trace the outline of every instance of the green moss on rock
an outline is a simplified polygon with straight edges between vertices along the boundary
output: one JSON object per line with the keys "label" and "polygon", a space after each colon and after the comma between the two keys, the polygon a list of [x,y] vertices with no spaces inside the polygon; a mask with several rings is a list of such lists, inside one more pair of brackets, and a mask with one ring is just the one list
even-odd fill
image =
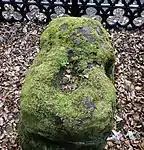
{"label": "green moss on rock", "polygon": [[113,120],[115,108],[115,101],[116,97],[115,90],[113,83],[113,69],[115,57],[113,49],[110,43],[108,34],[99,22],[91,19],[85,18],[64,17],[62,18],[55,19],[51,21],[47,28],[43,33],[40,40],[40,44],[41,50],[35,59],[26,76],[24,84],[21,93],[21,109],[20,118],[21,122],[20,126],[21,144],[24,150],[41,150],[50,149],[54,150],[59,149],[83,149],[81,150],[94,148],[100,150],[104,146],[106,138],[110,134],[113,124]]}

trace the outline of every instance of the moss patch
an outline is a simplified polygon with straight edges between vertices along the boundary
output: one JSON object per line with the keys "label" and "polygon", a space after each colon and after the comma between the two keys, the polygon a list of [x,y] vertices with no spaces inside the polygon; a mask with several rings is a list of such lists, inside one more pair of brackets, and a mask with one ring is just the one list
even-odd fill
{"label": "moss patch", "polygon": [[35,149],[43,150],[46,146],[47,150],[52,145],[56,145],[51,149],[56,149],[57,145],[66,149],[69,144],[75,149],[89,149],[92,147],[97,148],[100,150],[104,143],[112,128],[114,115],[116,94],[114,86],[112,82],[113,78],[113,69],[115,57],[113,49],[110,43],[108,34],[99,22],[86,18],[80,18],[67,17],[55,19],[49,24],[47,29],[43,33],[40,40],[40,44],[41,50],[35,59],[26,76],[24,85],[23,86],[21,94],[21,116],[20,114],[21,122],[21,142],[24,150]]}

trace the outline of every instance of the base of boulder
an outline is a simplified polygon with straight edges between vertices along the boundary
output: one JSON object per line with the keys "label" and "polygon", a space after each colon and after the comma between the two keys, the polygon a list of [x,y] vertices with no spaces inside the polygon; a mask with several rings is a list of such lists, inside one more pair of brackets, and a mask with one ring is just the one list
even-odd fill
{"label": "base of boulder", "polygon": [[[68,143],[57,141],[54,142],[39,136],[39,137],[36,135],[32,135],[30,139],[30,135],[29,138],[25,138],[25,142],[24,140],[22,144],[22,149],[25,150],[103,150],[105,146],[106,142],[104,141],[98,141],[95,143]],[[34,137],[36,138],[31,138]],[[95,144],[98,143],[97,145]]]}

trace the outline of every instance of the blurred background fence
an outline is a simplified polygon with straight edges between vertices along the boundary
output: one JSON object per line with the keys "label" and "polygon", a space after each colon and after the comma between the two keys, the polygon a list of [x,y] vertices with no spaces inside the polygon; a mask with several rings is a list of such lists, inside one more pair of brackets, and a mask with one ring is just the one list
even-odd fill
{"label": "blurred background fence", "polygon": [[78,17],[82,16],[89,17],[100,20],[104,25],[107,28],[132,28],[130,29],[138,28],[142,27],[144,24],[144,0],[0,0],[0,21],[7,21],[7,22],[31,20],[37,22],[47,23],[48,22],[53,18],[64,16],[73,16]]}

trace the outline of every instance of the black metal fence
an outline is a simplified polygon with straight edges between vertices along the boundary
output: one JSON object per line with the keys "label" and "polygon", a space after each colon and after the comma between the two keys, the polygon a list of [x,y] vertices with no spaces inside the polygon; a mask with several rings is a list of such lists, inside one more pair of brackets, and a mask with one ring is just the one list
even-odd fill
{"label": "black metal fence", "polygon": [[39,22],[48,22],[53,18],[63,16],[74,16],[78,17],[83,16],[90,17],[94,19],[99,19],[104,23],[106,28],[115,28],[119,27],[130,28],[138,28],[144,25],[144,0],[0,0],[0,21],[6,21],[10,22],[17,21],[31,20]]}

